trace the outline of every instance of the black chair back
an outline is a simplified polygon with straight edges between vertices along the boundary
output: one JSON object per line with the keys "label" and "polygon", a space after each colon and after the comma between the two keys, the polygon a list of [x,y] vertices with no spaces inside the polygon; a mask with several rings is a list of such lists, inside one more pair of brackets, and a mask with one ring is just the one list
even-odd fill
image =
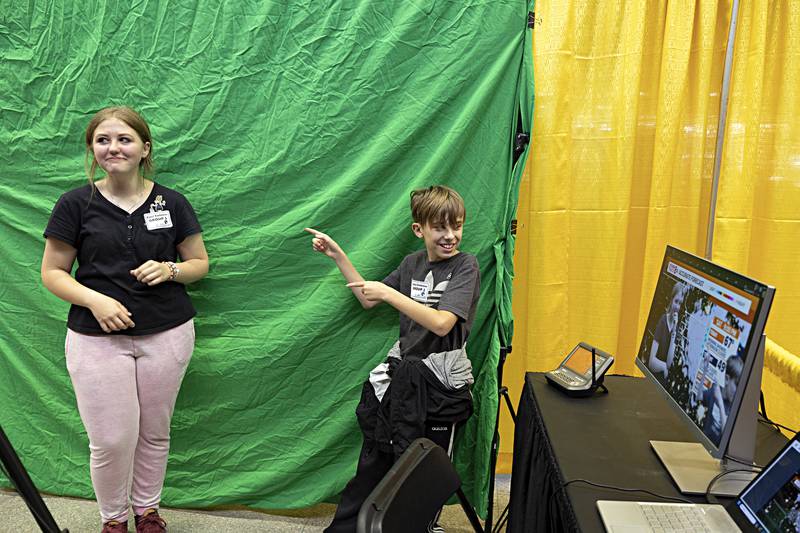
{"label": "black chair back", "polygon": [[372,492],[361,507],[357,522],[357,533],[422,533],[427,531],[428,525],[452,495],[456,493],[475,530],[482,533],[482,529],[475,513],[460,489],[461,481],[445,450],[428,439],[421,438],[414,441],[402,455]]}

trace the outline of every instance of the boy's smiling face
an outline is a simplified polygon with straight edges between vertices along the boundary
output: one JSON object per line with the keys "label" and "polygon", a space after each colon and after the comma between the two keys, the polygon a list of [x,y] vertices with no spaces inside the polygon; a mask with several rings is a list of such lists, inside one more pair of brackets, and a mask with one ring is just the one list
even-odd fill
{"label": "boy's smiling face", "polygon": [[463,224],[463,219],[457,219],[455,222],[443,221],[421,224],[416,222],[412,224],[412,229],[416,236],[424,240],[429,261],[434,262],[443,260],[454,256],[459,253],[458,247],[462,238]]}

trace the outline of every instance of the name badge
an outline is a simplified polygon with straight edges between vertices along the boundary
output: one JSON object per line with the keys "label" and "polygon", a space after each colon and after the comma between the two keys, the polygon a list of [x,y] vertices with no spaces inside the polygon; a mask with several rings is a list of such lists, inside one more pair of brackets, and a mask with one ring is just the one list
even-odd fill
{"label": "name badge", "polygon": [[420,302],[427,303],[429,289],[428,284],[424,281],[412,280],[411,285],[411,291],[410,295],[412,299]]}
{"label": "name badge", "polygon": [[150,231],[174,227],[171,218],[170,211],[166,210],[162,211],[150,212],[145,213],[144,216],[146,228]]}

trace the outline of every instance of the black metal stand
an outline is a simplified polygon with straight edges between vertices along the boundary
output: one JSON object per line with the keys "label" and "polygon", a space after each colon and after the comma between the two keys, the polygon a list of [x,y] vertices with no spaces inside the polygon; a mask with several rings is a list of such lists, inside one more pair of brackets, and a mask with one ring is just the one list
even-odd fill
{"label": "black metal stand", "polygon": [[[492,532],[493,511],[495,480],[494,482],[500,436],[499,431],[500,412],[501,406],[500,397],[504,398],[514,423],[516,424],[516,413],[508,393],[508,388],[503,385],[503,369],[507,356],[512,350],[512,346],[501,346],[499,356],[497,371],[498,381],[498,404],[494,435],[491,446],[489,486],[487,517],[484,528],[486,532]],[[508,504],[501,514],[495,532],[506,523],[507,518]]]}
{"label": "black metal stand", "polygon": [[603,382],[605,373],[600,376],[599,380],[597,379],[596,374],[596,348],[592,347],[592,381],[590,389],[590,394],[594,394],[595,390],[601,389],[601,393],[602,392],[607,394],[609,391],[605,386]]}
{"label": "black metal stand", "polygon": [[0,425],[0,458],[5,472],[27,505],[36,522],[44,533],[69,533],[67,529],[60,530],[49,510],[39,494],[28,474],[3,430]]}

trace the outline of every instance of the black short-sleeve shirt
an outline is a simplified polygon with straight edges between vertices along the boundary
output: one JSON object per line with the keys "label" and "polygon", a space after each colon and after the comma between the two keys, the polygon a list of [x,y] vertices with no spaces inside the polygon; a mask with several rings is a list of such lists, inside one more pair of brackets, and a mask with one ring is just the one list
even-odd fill
{"label": "black short-sleeve shirt", "polygon": [[411,355],[423,358],[433,353],[462,349],[468,338],[475,315],[480,291],[480,277],[477,260],[474,255],[462,252],[445,260],[433,262],[429,261],[426,250],[421,250],[405,257],[397,269],[387,276],[382,282],[406,296],[429,307],[454,313],[459,319],[448,334],[441,337],[415,322],[404,314],[400,312],[400,348],[403,356]]}
{"label": "black short-sleeve shirt", "polygon": [[[165,282],[151,287],[138,281],[130,272],[148,260],[163,261],[178,261],[177,246],[187,237],[202,231],[196,215],[188,200],[178,192],[155,183],[145,203],[130,214],[109,201],[89,184],[61,195],[52,212],[43,236],[60,240],[76,248],[78,267],[74,276],[78,282],[118,301],[131,312],[135,327],[112,333],[130,335],[145,335],[167,330],[188,320],[196,314],[184,286],[176,282]],[[88,308],[72,304],[68,317],[68,327],[77,332],[89,334],[103,334],[101,327]]]}

